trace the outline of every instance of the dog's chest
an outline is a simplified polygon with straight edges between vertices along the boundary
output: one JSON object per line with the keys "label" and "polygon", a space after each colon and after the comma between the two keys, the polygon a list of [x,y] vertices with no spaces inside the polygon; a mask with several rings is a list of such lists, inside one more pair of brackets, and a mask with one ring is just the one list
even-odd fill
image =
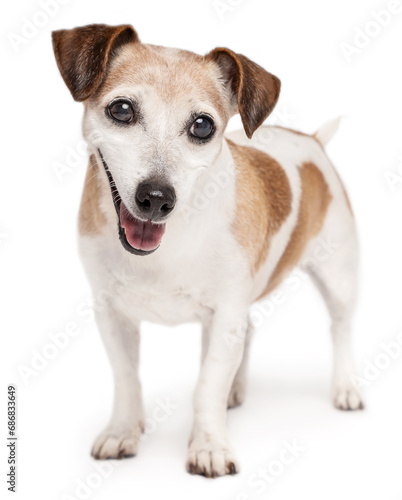
{"label": "dog's chest", "polygon": [[[232,265],[238,261],[237,247],[230,232],[224,228],[219,231],[212,231],[210,222],[207,226],[211,231],[207,234],[191,226],[179,236],[173,231],[165,235],[161,248],[154,253],[145,257],[134,256],[123,249],[115,234],[115,227],[97,239],[91,238],[81,239],[81,253],[89,276],[96,294],[100,290],[106,289],[116,312],[134,321],[143,321],[171,325],[208,320],[222,301],[224,291],[221,283],[237,279],[238,265]],[[227,259],[227,255],[234,256],[233,260]],[[241,283],[236,283],[235,287],[241,288]]]}
{"label": "dog's chest", "polygon": [[199,321],[209,316],[213,310],[214,297],[212,291],[203,285],[201,276],[199,280],[185,279],[178,271],[177,275],[160,272],[146,272],[142,273],[137,271],[136,273],[126,273],[118,278],[119,282],[118,291],[115,295],[114,300],[118,309],[136,320],[143,320],[161,324],[176,325],[184,322]]}

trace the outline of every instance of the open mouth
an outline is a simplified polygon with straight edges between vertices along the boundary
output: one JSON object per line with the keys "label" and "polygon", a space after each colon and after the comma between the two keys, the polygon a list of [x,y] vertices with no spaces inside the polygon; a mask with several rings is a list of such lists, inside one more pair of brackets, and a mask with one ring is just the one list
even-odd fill
{"label": "open mouth", "polygon": [[119,238],[124,248],[131,253],[144,256],[153,253],[159,246],[166,227],[166,223],[155,223],[150,220],[144,221],[133,216],[129,211],[122,200],[116,186],[111,173],[103,157],[102,153],[98,150],[109,181],[112,197],[118,218],[118,230]]}
{"label": "open mouth", "polygon": [[155,224],[151,221],[142,221],[133,217],[127,209],[122,201],[120,203],[120,214],[119,219],[120,227],[124,230],[124,235],[131,248],[143,252],[149,253],[156,250],[160,244],[163,235],[165,231],[165,224]]}

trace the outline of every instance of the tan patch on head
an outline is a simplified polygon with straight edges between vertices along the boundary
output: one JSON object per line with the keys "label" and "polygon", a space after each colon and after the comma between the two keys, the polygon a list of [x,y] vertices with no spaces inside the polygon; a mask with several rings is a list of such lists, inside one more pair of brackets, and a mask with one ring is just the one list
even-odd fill
{"label": "tan patch on head", "polygon": [[210,102],[223,118],[228,119],[228,104],[224,89],[219,79],[219,71],[213,61],[197,54],[188,51],[145,44],[133,44],[124,45],[119,51],[118,54],[112,61],[106,78],[95,97],[99,98],[112,91],[118,86],[125,85],[135,87],[152,86],[157,89],[159,98],[173,104],[174,100],[178,99],[182,102],[193,98]]}
{"label": "tan patch on head", "polygon": [[236,202],[237,206],[235,218],[233,224],[235,235],[239,242],[247,251],[250,261],[250,267],[253,274],[258,270],[265,260],[267,256],[271,238],[279,229],[290,213],[292,196],[287,175],[278,162],[264,152],[252,147],[241,146],[227,140],[236,166]]}
{"label": "tan patch on head", "polygon": [[272,275],[266,288],[259,298],[271,292],[298,263],[302,257],[309,241],[320,232],[326,215],[327,210],[332,198],[329,188],[322,173],[314,163],[306,162],[300,167],[301,189],[301,197],[297,222],[287,246]]}
{"label": "tan patch on head", "polygon": [[95,156],[91,155],[88,166],[79,213],[79,233],[83,236],[100,234],[104,225],[106,224],[106,218],[100,208],[100,192],[99,181],[97,177],[99,172],[99,168]]}

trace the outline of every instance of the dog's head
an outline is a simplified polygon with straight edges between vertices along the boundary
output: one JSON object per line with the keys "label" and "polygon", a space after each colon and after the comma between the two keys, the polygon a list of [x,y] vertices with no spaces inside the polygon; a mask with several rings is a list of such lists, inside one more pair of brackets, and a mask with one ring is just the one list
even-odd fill
{"label": "dog's head", "polygon": [[218,48],[204,56],[181,50],[142,44],[135,30],[129,25],[115,26],[91,25],[70,30],[61,30],[53,33],[53,45],[59,70],[74,99],[85,103],[84,135],[102,162],[109,182],[119,222],[119,234],[124,247],[130,252],[141,255],[149,254],[158,248],[169,217],[185,206],[199,176],[207,169],[212,168],[221,150],[224,132],[229,118],[236,113],[240,113],[245,132],[249,138],[271,112],[278,98],[280,86],[278,79],[250,60],[225,48]]}

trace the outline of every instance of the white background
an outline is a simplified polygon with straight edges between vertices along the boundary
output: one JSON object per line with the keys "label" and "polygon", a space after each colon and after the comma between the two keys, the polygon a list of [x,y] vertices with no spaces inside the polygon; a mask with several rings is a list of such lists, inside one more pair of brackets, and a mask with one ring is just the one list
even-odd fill
{"label": "white background", "polygon": [[[95,324],[80,314],[91,296],[76,251],[76,217],[87,162],[82,151],[80,127],[82,105],[74,103],[57,70],[50,42],[50,31],[92,23],[133,24],[144,42],[178,47],[204,53],[217,46],[227,46],[251,58],[282,79],[282,92],[277,109],[270,121],[311,133],[329,118],[345,115],[340,130],[327,149],[348,188],[358,225],[361,245],[361,292],[355,323],[357,374],[362,375],[365,365],[383,351],[380,343],[394,341],[401,330],[402,266],[401,214],[402,210],[402,182],[392,188],[386,176],[402,173],[402,56],[402,6],[385,27],[367,26],[378,33],[347,61],[340,44],[353,42],[357,28],[364,30],[372,18],[371,11],[387,8],[386,0],[289,1],[221,0],[230,8],[220,16],[211,0],[195,2],[185,1],[70,0],[40,27],[31,39],[14,50],[9,33],[20,35],[24,24],[43,10],[38,1],[6,2],[1,17],[1,77],[2,171],[0,200],[1,330],[1,421],[2,499],[7,494],[5,482],[6,438],[5,404],[7,383],[18,385],[19,476],[18,495],[25,500],[81,498],[76,491],[79,481],[90,481],[93,487],[86,492],[87,498],[106,499],[156,498],[237,500],[310,498],[315,499],[401,499],[402,393],[402,355],[391,362],[364,391],[366,411],[348,414],[333,409],[330,399],[331,352],[328,315],[316,291],[303,279],[298,289],[283,288],[286,298],[258,330],[252,349],[249,392],[245,404],[229,413],[229,429],[241,466],[240,475],[212,480],[188,475],[183,468],[192,416],[191,399],[198,371],[200,336],[198,325],[185,325],[173,329],[147,324],[143,327],[141,371],[147,415],[150,420],[158,400],[168,400],[178,406],[164,422],[148,426],[152,430],[140,447],[138,457],[121,462],[107,462],[108,476],[97,482],[95,463],[88,454],[93,440],[109,419],[112,397],[112,375]],[[262,492],[248,484],[249,477],[279,458],[284,443],[295,440],[306,449]],[[49,334],[63,331],[70,322],[79,326],[81,332],[24,383],[20,366],[31,367],[35,351],[41,353],[50,342]],[[55,162],[71,166],[70,148],[80,151],[75,167],[59,180],[54,171]]]}

